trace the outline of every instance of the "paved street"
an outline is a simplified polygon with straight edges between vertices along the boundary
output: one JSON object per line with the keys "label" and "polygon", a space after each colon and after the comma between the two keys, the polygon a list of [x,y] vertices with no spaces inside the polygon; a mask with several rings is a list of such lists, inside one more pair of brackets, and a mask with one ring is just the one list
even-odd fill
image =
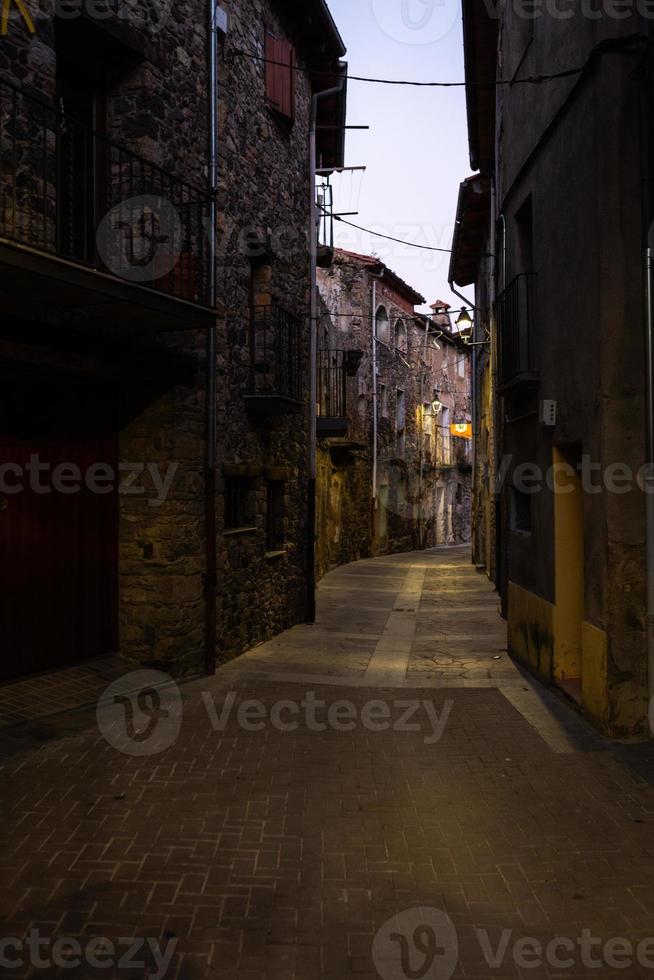
{"label": "paved street", "polygon": [[[139,699],[136,681],[126,680],[122,700],[87,709],[7,728],[0,733],[1,817],[0,913],[5,976],[220,978],[226,980],[381,980],[470,978],[654,976],[654,943],[637,945],[654,934],[654,779],[649,746],[612,746],[593,734],[581,719],[509,661],[495,593],[461,548],[367,560],[330,573],[320,585],[318,624],[296,628],[221,669],[215,679],[158,687]],[[20,942],[36,930],[41,938],[40,961]],[[128,953],[127,937],[140,940],[133,955]],[[57,937],[78,943],[54,947]]]}

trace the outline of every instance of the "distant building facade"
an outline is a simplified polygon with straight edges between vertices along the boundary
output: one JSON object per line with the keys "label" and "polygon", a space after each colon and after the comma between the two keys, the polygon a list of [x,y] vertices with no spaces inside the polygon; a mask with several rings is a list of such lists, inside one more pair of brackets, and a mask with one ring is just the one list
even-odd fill
{"label": "distant building facade", "polygon": [[[335,249],[331,263],[317,274],[321,300],[318,363],[318,536],[317,565],[320,574],[339,564],[369,556],[468,541],[470,532],[471,443],[466,427],[470,420],[470,359],[467,347],[451,330],[446,304],[437,307],[432,318],[416,314],[414,307],[425,300],[377,258]],[[462,436],[453,436],[453,424],[463,425]]]}

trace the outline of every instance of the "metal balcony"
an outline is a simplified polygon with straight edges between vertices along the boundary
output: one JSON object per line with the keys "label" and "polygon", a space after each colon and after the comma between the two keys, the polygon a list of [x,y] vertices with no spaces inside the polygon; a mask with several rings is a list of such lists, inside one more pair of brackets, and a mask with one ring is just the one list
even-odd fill
{"label": "metal balcony", "polygon": [[521,274],[515,277],[498,298],[496,304],[496,313],[500,350],[500,387],[505,388],[522,385],[531,386],[537,384],[538,378],[536,368],[533,326],[533,274]]}
{"label": "metal balcony", "polygon": [[317,430],[319,434],[336,436],[345,434],[348,428],[347,409],[347,390],[346,351],[325,349],[318,351],[317,380],[317,393],[318,397],[317,410]]}
{"label": "metal balcony", "polygon": [[348,379],[356,376],[364,353],[359,350],[324,349],[318,351],[317,372],[317,433],[322,436],[345,436],[349,430],[348,401]]}
{"label": "metal balcony", "polygon": [[268,414],[284,414],[302,411],[303,403],[301,364],[301,320],[279,305],[271,304],[254,308],[250,326],[250,371],[249,388],[245,397],[247,409]]}
{"label": "metal balcony", "polygon": [[52,280],[65,281],[70,289],[62,300],[67,307],[101,305],[101,296],[109,304],[125,304],[133,296],[155,293],[196,306],[208,307],[210,247],[207,231],[210,203],[207,194],[70,117],[45,100],[29,96],[9,81],[0,80],[0,262],[25,274],[27,287],[42,279],[45,299]]}

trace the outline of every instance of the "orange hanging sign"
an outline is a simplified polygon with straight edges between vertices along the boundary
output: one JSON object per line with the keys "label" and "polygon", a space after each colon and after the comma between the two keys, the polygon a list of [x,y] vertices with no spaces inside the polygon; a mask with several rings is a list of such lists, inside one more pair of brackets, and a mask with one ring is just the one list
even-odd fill
{"label": "orange hanging sign", "polygon": [[450,431],[453,436],[468,439],[473,439],[472,423],[455,423],[450,426]]}

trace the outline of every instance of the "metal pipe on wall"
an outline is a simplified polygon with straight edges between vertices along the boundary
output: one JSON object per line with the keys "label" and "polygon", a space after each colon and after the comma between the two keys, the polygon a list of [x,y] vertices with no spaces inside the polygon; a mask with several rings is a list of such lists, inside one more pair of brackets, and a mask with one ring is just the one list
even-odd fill
{"label": "metal pipe on wall", "polygon": [[[212,676],[216,667],[217,623],[217,554],[216,531],[216,357],[216,325],[214,320],[206,335],[206,352],[205,487],[205,514],[206,562],[204,582],[205,600],[205,673]],[[217,302],[216,253],[215,244],[217,221],[217,178],[218,156],[217,111],[217,73],[218,51],[217,6],[215,0],[209,0],[208,20],[209,106],[209,157],[208,186],[210,198],[209,211],[209,303],[215,314]]]}
{"label": "metal pipe on wall", "polygon": [[[644,270],[645,334],[645,398],[646,418],[645,433],[646,469],[645,500],[646,634],[648,677],[648,726],[650,735],[654,736],[654,640],[654,237],[652,187],[652,170],[654,162],[654,152],[651,113],[653,106],[651,68],[646,64],[640,78],[640,156],[642,199],[642,232],[645,253]],[[640,27],[641,33],[648,41],[651,35],[651,23],[641,16]]]}
{"label": "metal pipe on wall", "polygon": [[646,401],[647,421],[646,454],[648,491],[645,495],[646,541],[646,612],[649,710],[648,717],[650,734],[654,736],[654,712],[651,707],[654,702],[654,470],[654,252],[652,246],[648,245],[646,263]]}
{"label": "metal pipe on wall", "polygon": [[373,519],[377,508],[377,479],[378,457],[378,397],[377,364],[376,322],[377,300],[376,290],[377,284],[377,278],[373,274],[372,293],[372,311],[371,318],[372,348],[372,382],[373,404],[373,462],[372,485]]}

